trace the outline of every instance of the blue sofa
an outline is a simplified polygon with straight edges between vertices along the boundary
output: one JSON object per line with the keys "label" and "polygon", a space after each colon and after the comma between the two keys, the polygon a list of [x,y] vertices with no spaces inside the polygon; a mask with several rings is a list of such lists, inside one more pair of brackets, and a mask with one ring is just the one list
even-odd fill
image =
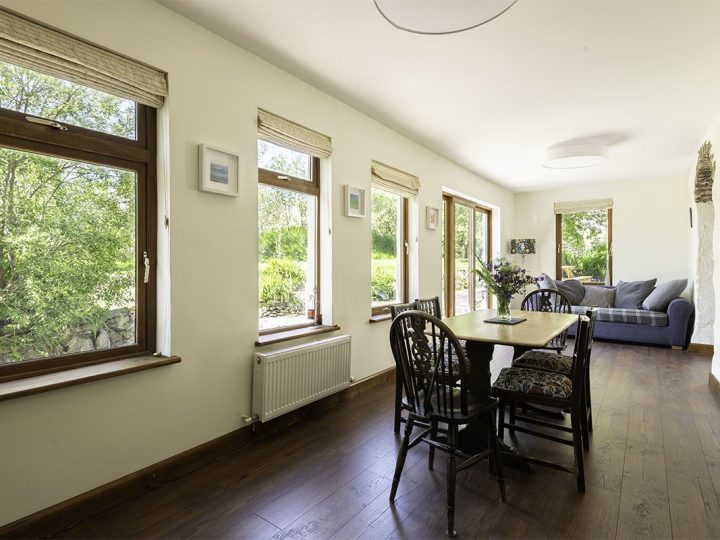
{"label": "blue sofa", "polygon": [[[626,310],[615,308],[598,308],[598,317],[595,328],[594,337],[604,339],[649,344],[661,345],[687,349],[691,339],[694,325],[694,305],[684,298],[676,298],[670,302],[666,312],[658,312],[643,310]],[[589,308],[586,306],[572,306],[573,313],[583,313]],[[575,336],[575,324],[569,331],[569,335]]]}

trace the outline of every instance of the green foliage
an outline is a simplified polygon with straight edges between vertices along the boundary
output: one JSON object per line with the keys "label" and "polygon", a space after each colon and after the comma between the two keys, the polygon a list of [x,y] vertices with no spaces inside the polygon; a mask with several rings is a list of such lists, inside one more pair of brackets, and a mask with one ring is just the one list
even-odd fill
{"label": "green foliage", "polygon": [[394,300],[396,292],[396,276],[394,270],[385,266],[378,265],[373,269],[371,279],[372,302],[384,302]]}
{"label": "green foliage", "polygon": [[307,257],[308,231],[307,227],[295,226],[284,229],[273,229],[266,232],[260,233],[259,239],[260,261],[265,262],[276,257],[287,258],[299,261],[306,261]]}
{"label": "green foliage", "polygon": [[562,245],[563,266],[574,266],[573,273],[577,276],[592,276],[593,281],[604,281],[607,273],[608,255],[608,226],[606,210],[592,210],[592,211],[563,214],[562,219]]}
{"label": "green foliage", "polygon": [[294,260],[271,259],[260,272],[260,307],[268,307],[282,304],[288,311],[301,314],[304,303],[300,297],[304,291],[306,278],[305,272]]}
{"label": "green foliage", "polygon": [[[135,305],[135,174],[128,171],[0,148],[0,362],[64,354],[72,331],[79,326],[101,328],[113,309]],[[0,106],[124,136],[134,136],[134,105],[126,101],[0,62]]]}
{"label": "green foliage", "polygon": [[397,258],[398,208],[398,197],[373,188],[372,192],[371,229],[372,251],[380,256],[376,258]]}

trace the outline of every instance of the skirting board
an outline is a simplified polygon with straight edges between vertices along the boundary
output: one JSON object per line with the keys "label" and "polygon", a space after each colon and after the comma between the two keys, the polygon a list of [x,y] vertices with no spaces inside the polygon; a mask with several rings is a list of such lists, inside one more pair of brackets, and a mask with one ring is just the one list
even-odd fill
{"label": "skirting board", "polygon": [[709,354],[714,354],[714,345],[710,344],[690,343],[688,347],[688,352],[693,352]]}
{"label": "skirting board", "polygon": [[388,384],[395,381],[395,368],[393,367],[355,383],[347,389],[312,403],[266,423],[247,426],[193,448],[50,507],[0,527],[0,538],[36,538],[47,537],[68,528],[82,520],[189,474],[213,462],[223,458],[301,421],[337,405],[341,402],[358,396],[380,385]]}
{"label": "skirting board", "polygon": [[720,399],[720,382],[716,376],[712,373],[709,374],[709,379],[708,383],[710,388],[712,392],[719,401]]}

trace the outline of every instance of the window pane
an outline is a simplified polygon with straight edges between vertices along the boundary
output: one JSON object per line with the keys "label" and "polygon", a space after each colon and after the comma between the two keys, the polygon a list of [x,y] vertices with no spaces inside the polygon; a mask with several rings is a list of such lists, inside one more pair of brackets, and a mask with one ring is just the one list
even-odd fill
{"label": "window pane", "polygon": [[606,283],[608,274],[608,210],[601,209],[592,211],[562,214],[562,270],[563,278],[573,277],[584,282]]}
{"label": "window pane", "polygon": [[316,234],[315,230],[316,216],[316,198],[310,195],[259,184],[259,271],[260,331],[310,322],[315,315],[309,311],[314,309],[316,289],[315,266]]}
{"label": "window pane", "polygon": [[311,169],[311,156],[307,154],[302,153],[282,147],[266,141],[258,140],[258,167],[274,171],[310,181],[312,180]]}
{"label": "window pane", "polygon": [[136,176],[134,172],[103,166],[0,148],[0,364],[135,344],[136,285]]}
{"label": "window pane", "polygon": [[457,204],[455,207],[455,244],[454,248],[455,266],[455,315],[470,312],[469,285],[468,281],[471,250],[470,245],[470,225],[472,222],[472,208]]}
{"label": "window pane", "polygon": [[[474,254],[475,258],[474,263],[476,267],[489,259],[489,254],[488,223],[487,214],[479,210],[474,210]],[[475,298],[474,309],[486,309],[488,306],[488,296],[486,286],[482,280],[475,273]]]}
{"label": "window pane", "polygon": [[400,255],[403,249],[402,228],[402,197],[372,187],[371,233],[372,237],[371,283],[372,306],[376,307],[402,302],[402,263]]}
{"label": "window pane", "polygon": [[136,140],[136,102],[113,96],[93,89],[6,63],[0,61],[0,107],[73,125]]}

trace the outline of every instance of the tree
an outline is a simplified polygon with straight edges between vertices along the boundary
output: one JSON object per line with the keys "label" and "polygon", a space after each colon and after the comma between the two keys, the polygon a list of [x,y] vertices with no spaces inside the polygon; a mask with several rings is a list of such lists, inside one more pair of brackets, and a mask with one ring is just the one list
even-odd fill
{"label": "tree", "polygon": [[567,213],[562,215],[562,247],[563,265],[574,266],[574,274],[591,276],[596,280],[604,280],[607,272],[608,254],[608,215],[606,210],[592,210],[584,212]]}
{"label": "tree", "polygon": [[[129,171],[14,150],[0,147],[0,362],[64,354],[72,330],[81,325],[102,326],[113,308],[135,307],[135,174]],[[0,62],[0,107],[128,137],[135,136],[135,103]]]}

